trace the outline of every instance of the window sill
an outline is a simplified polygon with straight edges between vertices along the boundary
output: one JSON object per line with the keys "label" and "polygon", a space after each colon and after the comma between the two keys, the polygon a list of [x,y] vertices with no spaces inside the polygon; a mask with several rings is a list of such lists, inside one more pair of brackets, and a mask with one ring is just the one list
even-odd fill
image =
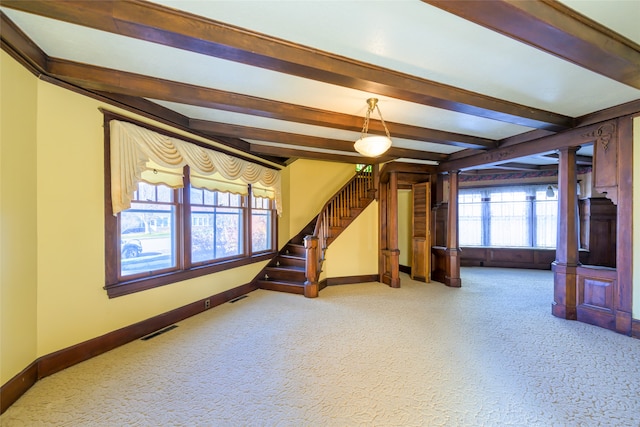
{"label": "window sill", "polygon": [[194,267],[188,270],[182,270],[163,274],[110,284],[104,287],[109,298],[114,298],[182,281],[222,271],[271,259],[276,255],[276,252],[269,252],[250,257],[201,266]]}

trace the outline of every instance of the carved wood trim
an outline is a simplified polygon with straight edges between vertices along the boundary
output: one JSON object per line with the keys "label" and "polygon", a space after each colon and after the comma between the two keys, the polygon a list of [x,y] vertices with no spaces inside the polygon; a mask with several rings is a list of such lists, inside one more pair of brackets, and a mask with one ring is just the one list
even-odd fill
{"label": "carved wood trim", "polygon": [[616,123],[613,121],[602,124],[594,130],[584,133],[583,137],[594,139],[593,179],[593,186],[596,191],[602,193],[617,206],[618,202],[618,183],[617,179],[618,161],[618,136]]}
{"label": "carved wood trim", "polygon": [[609,144],[611,141],[616,130],[616,126],[614,122],[608,122],[599,127],[595,130],[584,134],[585,137],[590,137],[595,138],[595,143],[602,146],[602,150],[603,148],[606,153],[608,150]]}
{"label": "carved wood trim", "polygon": [[594,142],[597,137],[597,133],[598,129],[611,123],[615,123],[613,120],[570,130],[564,132],[527,141],[501,148],[494,149],[483,153],[475,154],[465,157],[440,163],[438,167],[438,172],[445,173],[451,170],[459,170],[466,169],[481,165],[488,166],[494,163],[500,163],[505,161],[560,149],[573,146],[578,146]]}

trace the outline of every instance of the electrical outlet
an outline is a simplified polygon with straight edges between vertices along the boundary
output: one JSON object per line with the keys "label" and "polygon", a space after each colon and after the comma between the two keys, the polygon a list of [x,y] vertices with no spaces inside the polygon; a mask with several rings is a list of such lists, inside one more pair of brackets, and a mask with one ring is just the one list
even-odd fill
{"label": "electrical outlet", "polygon": [[210,307],[210,299],[206,299],[204,302],[204,305],[205,309],[209,309]]}

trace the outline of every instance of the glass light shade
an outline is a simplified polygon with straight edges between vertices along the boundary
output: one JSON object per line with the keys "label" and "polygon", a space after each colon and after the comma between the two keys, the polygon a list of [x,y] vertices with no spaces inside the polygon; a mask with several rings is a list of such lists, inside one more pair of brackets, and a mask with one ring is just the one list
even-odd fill
{"label": "glass light shade", "polygon": [[546,196],[550,198],[554,197],[555,195],[553,187],[550,184],[547,188],[546,192]]}
{"label": "glass light shade", "polygon": [[377,157],[384,153],[391,147],[392,143],[388,137],[384,136],[372,135],[374,136],[366,136],[357,140],[354,144],[354,148],[361,154],[366,157]]}

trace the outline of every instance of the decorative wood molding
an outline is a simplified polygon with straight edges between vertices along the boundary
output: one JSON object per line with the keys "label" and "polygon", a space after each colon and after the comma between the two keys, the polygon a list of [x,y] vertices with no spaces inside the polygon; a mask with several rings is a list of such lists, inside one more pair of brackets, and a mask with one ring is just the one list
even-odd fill
{"label": "decorative wood molding", "polygon": [[514,152],[514,149],[500,149],[498,150],[489,152],[483,155],[482,156],[486,164],[487,163],[496,163],[507,159],[511,159]]}
{"label": "decorative wood molding", "polygon": [[210,309],[205,308],[205,301],[209,300],[210,308],[223,304],[257,289],[255,285],[249,283],[197,301],[170,311],[92,339],[41,357],[36,360],[0,388],[0,413],[2,413],[40,379],[87,360],[175,323]]}
{"label": "decorative wood molding", "polygon": [[618,165],[618,139],[616,123],[612,121],[603,124],[596,129],[583,135],[586,138],[594,139],[593,185],[593,188],[600,193],[604,193],[606,197],[616,205],[618,204],[618,181],[617,177]]}
{"label": "decorative wood molding", "polygon": [[500,148],[477,154],[440,163],[437,170],[441,173],[445,173],[451,170],[462,170],[482,165],[487,166],[505,161],[560,149],[573,146],[579,146],[584,144],[593,143],[597,137],[597,130],[615,121],[608,121],[582,127],[551,135],[511,145],[507,148]]}
{"label": "decorative wood molding", "polygon": [[591,139],[591,138],[595,139],[595,143],[601,146],[606,153],[608,150],[609,144],[613,138],[616,130],[615,122],[609,122],[600,126],[595,130],[583,134],[583,137]]}
{"label": "decorative wood molding", "polygon": [[576,298],[577,320],[615,331],[616,315],[614,304],[614,291],[616,288],[617,273],[616,269],[591,266],[578,266],[576,269],[576,290],[577,294]]}

